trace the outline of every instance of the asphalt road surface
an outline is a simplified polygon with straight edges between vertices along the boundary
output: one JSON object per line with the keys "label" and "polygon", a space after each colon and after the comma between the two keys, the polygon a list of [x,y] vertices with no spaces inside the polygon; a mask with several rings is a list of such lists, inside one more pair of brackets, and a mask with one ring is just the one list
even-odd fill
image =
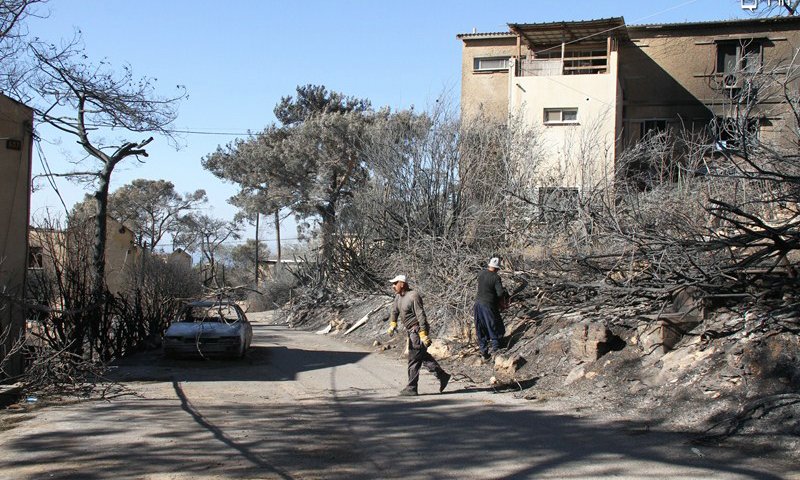
{"label": "asphalt road surface", "polygon": [[453,381],[442,395],[433,376],[423,371],[419,397],[397,397],[404,384],[407,366],[396,350],[380,354],[330,337],[254,322],[255,340],[247,359],[238,361],[168,360],[155,353],[126,360],[114,373],[139,394],[110,400],[48,405],[20,414],[20,423],[0,435],[0,479],[363,479],[628,478],[635,479],[688,478],[763,479],[800,478],[800,467],[747,457],[735,452],[689,445],[685,434],[646,429],[630,423],[610,422],[584,414],[567,413],[488,389]]}

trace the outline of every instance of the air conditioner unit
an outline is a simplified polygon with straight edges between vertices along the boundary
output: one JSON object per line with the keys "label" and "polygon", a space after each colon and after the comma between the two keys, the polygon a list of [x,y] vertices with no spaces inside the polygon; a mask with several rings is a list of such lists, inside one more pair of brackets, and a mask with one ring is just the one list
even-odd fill
{"label": "air conditioner unit", "polygon": [[730,89],[741,88],[741,81],[740,77],[734,74],[725,74],[722,78],[722,83],[725,89]]}

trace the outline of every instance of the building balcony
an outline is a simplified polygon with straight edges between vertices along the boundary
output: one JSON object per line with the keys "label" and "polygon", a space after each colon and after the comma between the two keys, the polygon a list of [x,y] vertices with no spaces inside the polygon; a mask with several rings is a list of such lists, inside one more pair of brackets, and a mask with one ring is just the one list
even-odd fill
{"label": "building balcony", "polygon": [[590,52],[575,52],[572,56],[569,51],[563,58],[546,58],[524,59],[519,63],[519,69],[516,76],[553,76],[572,75],[603,74],[608,73],[608,57],[605,51],[600,53]]}

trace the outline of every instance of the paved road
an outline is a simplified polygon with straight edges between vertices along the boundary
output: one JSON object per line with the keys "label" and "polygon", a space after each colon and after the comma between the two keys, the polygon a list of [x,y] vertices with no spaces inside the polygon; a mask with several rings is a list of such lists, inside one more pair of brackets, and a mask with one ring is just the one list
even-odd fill
{"label": "paved road", "polygon": [[395,395],[403,385],[406,364],[395,353],[375,354],[337,339],[256,323],[254,347],[245,361],[173,361],[153,354],[119,366],[118,372],[140,395],[109,400],[43,407],[0,437],[0,478],[5,479],[320,479],[354,479],[637,478],[766,478],[800,478],[794,466],[767,464],[729,452],[701,448],[694,451],[681,434],[655,431],[556,412],[512,397],[455,383],[441,396],[431,375],[424,372],[420,397],[400,398]]}

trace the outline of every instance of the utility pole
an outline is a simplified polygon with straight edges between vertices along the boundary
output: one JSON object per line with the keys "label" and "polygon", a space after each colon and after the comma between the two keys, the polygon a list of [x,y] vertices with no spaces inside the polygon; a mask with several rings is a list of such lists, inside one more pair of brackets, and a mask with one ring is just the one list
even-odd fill
{"label": "utility pole", "polygon": [[259,278],[259,219],[260,215],[257,211],[256,215],[255,224],[256,231],[255,229],[255,285],[257,289]]}
{"label": "utility pole", "polygon": [[280,270],[281,266],[281,243],[280,220],[280,210],[276,209],[274,216],[275,216],[276,243],[277,256],[276,271]]}

